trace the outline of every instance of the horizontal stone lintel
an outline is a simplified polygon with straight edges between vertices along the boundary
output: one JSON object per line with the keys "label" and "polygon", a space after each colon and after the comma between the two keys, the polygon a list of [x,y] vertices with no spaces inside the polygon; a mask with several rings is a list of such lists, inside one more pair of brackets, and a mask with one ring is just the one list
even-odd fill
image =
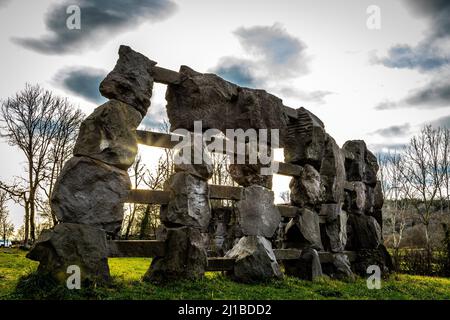
{"label": "horizontal stone lintel", "polygon": [[[167,85],[172,84],[176,85],[181,83],[181,78],[179,72],[164,68],[157,66],[153,66],[152,69],[152,76],[155,82],[164,84]],[[285,114],[289,117],[293,118],[297,118],[297,110],[293,108],[286,106],[284,106],[284,108]]]}
{"label": "horizontal stone lintel", "polygon": [[[128,196],[127,203],[146,204],[156,204],[163,205],[168,203],[170,198],[170,194],[168,191],[135,189],[130,191]],[[235,201],[242,199],[243,187],[237,187],[217,185],[209,185],[210,199],[234,200]],[[298,215],[299,207],[281,204],[277,206],[282,217],[292,218]],[[320,223],[325,223],[325,217],[319,215]]]}
{"label": "horizontal stone lintel", "polygon": [[[108,240],[109,257],[143,257],[150,258],[158,256],[164,256],[165,246],[164,241],[152,240]],[[234,265],[234,259],[219,257],[209,257],[208,262],[207,271],[223,271],[232,270]],[[287,260],[294,260],[299,258],[301,254],[301,250],[297,249],[274,249],[274,253],[278,261]],[[328,252],[319,252],[319,255],[321,263],[331,263],[333,258],[332,253]],[[354,261],[356,256],[354,252],[347,251],[343,253],[348,256],[350,261]]]}
{"label": "horizontal stone lintel", "polygon": [[[172,141],[172,136],[177,137],[181,137],[181,136],[173,134],[155,132],[149,131],[137,130],[138,143],[144,145],[171,149],[175,147],[179,142],[178,138]],[[274,173],[282,175],[291,176],[300,176],[303,169],[301,166],[287,163],[279,162],[275,162],[275,164],[279,169]],[[227,153],[235,154],[235,152],[227,152],[226,147],[226,140],[220,139],[223,146],[223,153]]]}

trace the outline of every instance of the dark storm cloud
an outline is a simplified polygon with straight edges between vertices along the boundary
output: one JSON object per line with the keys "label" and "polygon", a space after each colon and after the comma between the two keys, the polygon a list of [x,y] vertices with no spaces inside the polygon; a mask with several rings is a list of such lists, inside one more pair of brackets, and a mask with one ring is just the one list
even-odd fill
{"label": "dark storm cloud", "polygon": [[307,74],[310,70],[308,65],[310,60],[306,53],[307,47],[305,43],[298,38],[288,33],[281,24],[277,23],[270,26],[263,26],[241,27],[234,31],[234,34],[247,54],[247,58],[243,58],[232,56],[222,57],[219,61],[216,67],[212,68],[210,71],[229,81],[245,87],[256,88],[266,87],[267,90],[280,93],[281,95],[298,98],[304,101],[313,101],[319,103],[323,103],[326,96],[333,93],[325,90],[320,90],[308,92],[294,89],[283,85],[288,80]]}
{"label": "dark storm cloud", "polygon": [[[82,50],[105,42],[112,37],[122,31],[136,26],[144,22],[155,22],[166,18],[174,13],[176,6],[171,0],[98,0],[94,1],[82,0],[71,0],[52,5],[49,9],[45,17],[45,24],[49,33],[39,38],[14,38],[13,41],[26,48],[45,54],[71,54]],[[66,12],[69,5],[76,5],[80,7],[81,11],[81,30],[71,30],[66,27],[66,20],[71,15]]]}
{"label": "dark storm cloud", "polygon": [[379,129],[371,133],[385,137],[397,137],[404,136],[410,133],[411,125],[408,123],[406,123],[402,125],[396,125],[384,128]]}
{"label": "dark storm cloud", "polygon": [[399,44],[391,48],[388,52],[387,57],[376,59],[377,62],[391,68],[401,68],[416,69],[423,71],[434,70],[450,63],[450,53],[446,50],[439,47],[440,43],[445,38],[450,37],[450,1],[446,0],[411,0],[405,2],[412,10],[416,14],[429,20],[430,22],[430,27],[424,39],[415,46],[403,45]]}
{"label": "dark storm cloud", "polygon": [[265,68],[269,67],[272,71],[283,75],[298,76],[308,72],[307,62],[309,60],[305,53],[307,46],[299,39],[291,35],[279,24],[276,23],[271,26],[255,26],[247,28],[243,27],[237,29],[234,33],[238,38],[243,48],[257,57],[260,57]]}
{"label": "dark storm cloud", "polygon": [[389,68],[397,68],[418,69],[421,71],[426,71],[436,69],[448,64],[450,61],[448,53],[443,52],[440,49],[426,43],[422,43],[413,48],[408,45],[397,45],[389,49],[388,56],[379,60],[380,63]]}
{"label": "dark storm cloud", "polygon": [[447,128],[450,129],[450,114],[449,116],[445,116],[437,119],[426,124],[430,124],[435,127]]}
{"label": "dark storm cloud", "polygon": [[440,75],[434,80],[422,87],[412,91],[403,99],[397,102],[391,101],[385,101],[377,105],[374,109],[383,110],[403,108],[431,109],[449,107],[450,105],[450,83],[448,74],[445,73]]}
{"label": "dark storm cloud", "polygon": [[86,67],[77,67],[75,68],[70,68],[59,71],[54,80],[56,84],[69,92],[75,95],[85,98],[85,99],[94,103],[102,103],[107,100],[101,96],[99,92],[99,84],[105,77],[108,71]]}
{"label": "dark storm cloud", "polygon": [[215,67],[212,71],[220,76],[226,80],[237,84],[244,87],[248,87],[255,88],[261,85],[261,81],[253,74],[254,64],[248,60],[230,57],[226,57],[221,60],[216,68]]}
{"label": "dark storm cloud", "polygon": [[444,78],[439,81],[434,81],[421,88],[417,90],[412,92],[405,100],[408,105],[413,106],[427,106],[437,108],[450,106],[450,82],[449,78]]}

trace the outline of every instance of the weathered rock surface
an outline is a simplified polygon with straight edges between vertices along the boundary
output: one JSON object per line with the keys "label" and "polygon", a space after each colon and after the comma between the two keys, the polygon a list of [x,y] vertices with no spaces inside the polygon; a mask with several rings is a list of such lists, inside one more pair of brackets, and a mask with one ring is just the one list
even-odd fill
{"label": "weathered rock surface", "polygon": [[280,214],[277,208],[274,204],[274,194],[272,191],[260,186],[253,185],[244,189],[242,200],[236,202],[236,208],[238,216],[239,224],[244,235],[249,236],[263,236],[270,238],[273,236],[281,220]]}
{"label": "weathered rock surface", "polygon": [[168,204],[161,206],[160,217],[161,221],[168,227],[179,226],[188,226],[207,231],[211,217],[211,212],[209,200],[209,190],[207,181],[184,172],[178,172],[171,176],[166,184],[165,189],[170,192],[170,199]]}
{"label": "weathered rock surface", "polygon": [[[348,217],[345,211],[343,211],[338,207],[337,212],[338,210],[337,218],[333,220],[327,218],[327,222],[323,225],[322,230],[325,232],[322,232],[322,242],[326,250],[333,252],[340,252],[344,251],[347,241],[347,221]],[[321,206],[327,206],[326,204]]]}
{"label": "weathered rock surface", "polygon": [[368,150],[366,145],[363,140],[353,140],[345,142],[342,148],[345,159],[345,166],[347,178],[348,181],[361,181],[371,186],[375,186],[377,179],[377,173],[379,168],[376,157]]}
{"label": "weathered rock surface", "polygon": [[274,255],[270,241],[261,236],[247,236],[240,239],[238,243],[224,256],[228,258],[236,259],[234,268],[231,274],[234,279],[241,282],[247,282],[247,283],[265,280],[272,278],[282,278],[282,273]]}
{"label": "weathered rock surface", "polygon": [[121,45],[119,51],[119,58],[114,68],[100,84],[100,91],[103,96],[110,99],[116,99],[132,106],[138,110],[144,118],[150,105],[150,99],[152,95],[153,83],[153,79],[151,75],[153,66],[157,64],[143,55],[134,51],[128,46]]}
{"label": "weathered rock surface", "polygon": [[344,197],[344,184],[346,179],[346,175],[344,161],[340,148],[332,137],[326,134],[326,140],[324,148],[324,156],[322,160],[320,170],[321,182],[325,188],[324,199],[325,203],[337,203],[343,201]]}
{"label": "weathered rock surface", "polygon": [[139,125],[142,119],[141,114],[133,108],[117,100],[110,100],[96,109],[81,125],[77,141],[74,150],[74,156],[87,156],[117,167],[126,171],[134,163],[138,150],[136,133],[136,129]]}
{"label": "weathered rock surface", "polygon": [[51,230],[44,230],[28,254],[27,258],[40,262],[38,269],[39,274],[49,274],[62,284],[66,284],[66,280],[71,275],[67,273],[68,267],[74,265],[80,268],[80,274],[82,283],[93,284],[99,284],[104,283],[110,280],[107,245],[105,232],[100,229],[86,225],[67,223],[62,223],[57,225]]}
{"label": "weathered rock surface", "polygon": [[284,146],[284,152],[285,162],[297,164],[301,165],[310,164],[319,170],[324,153],[324,148],[326,137],[324,126],[321,120],[311,112],[302,107],[297,110],[297,119],[289,118],[286,142]]}
{"label": "weathered rock surface", "polygon": [[153,259],[150,267],[143,279],[147,281],[158,283],[175,280],[186,279],[192,280],[203,277],[207,264],[207,253],[204,244],[204,239],[200,231],[196,228],[183,227],[179,228],[167,228],[167,238],[165,244],[165,257],[157,257]]}
{"label": "weathered rock surface", "polygon": [[286,247],[291,248],[297,248],[301,249],[306,248],[312,248],[318,250],[323,250],[320,231],[319,220],[319,216],[314,212],[306,208],[301,208],[303,209],[299,209],[299,216],[292,218],[286,226],[285,231],[285,243]]}
{"label": "weathered rock surface", "polygon": [[332,275],[330,275],[334,278],[339,279],[343,279],[354,280],[354,275],[351,269],[351,265],[347,255],[343,253],[336,253],[334,254],[333,255],[333,261],[334,271]]}
{"label": "weathered rock surface", "polygon": [[308,164],[305,165],[301,174],[299,177],[293,177],[289,185],[291,191],[290,196],[292,204],[296,206],[303,207],[307,206],[308,207],[313,208],[318,205],[322,202],[325,190],[321,183],[321,179],[320,175],[315,168]]}
{"label": "weathered rock surface", "polygon": [[299,259],[295,260],[288,260],[282,261],[285,269],[285,273],[290,276],[294,276],[306,280],[314,280],[319,277],[323,276],[322,269],[318,252],[316,250],[309,248],[303,250]]}
{"label": "weathered rock surface", "polygon": [[272,189],[272,185],[273,175],[261,175],[261,170],[262,166],[257,164],[230,164],[228,169],[229,173],[233,180],[241,186],[246,187],[253,185],[257,185],[262,186],[268,189]]}
{"label": "weathered rock surface", "polygon": [[183,65],[179,70],[181,83],[169,85],[166,94],[168,116],[171,124],[171,131],[181,128],[194,132],[194,121],[202,121],[203,130],[212,129],[218,129],[225,133],[226,129],[235,128],[246,130],[251,128],[256,129],[280,129],[280,140],[283,141],[287,121],[282,100],[262,90],[243,88],[226,81],[214,74],[203,74],[195,71]]}
{"label": "weathered rock surface", "polygon": [[375,218],[371,216],[350,214],[349,217],[347,226],[348,228],[348,236],[347,249],[350,250],[371,249],[375,249],[382,243],[382,239],[381,228]]}
{"label": "weathered rock surface", "polygon": [[361,249],[357,251],[356,255],[356,259],[353,263],[353,266],[356,273],[362,276],[367,276],[367,268],[372,265],[379,266],[382,273],[382,276],[386,276],[390,271],[394,269],[391,257],[386,249],[384,245],[380,245],[375,249]]}
{"label": "weathered rock surface", "polygon": [[358,214],[362,214],[366,211],[367,207],[366,202],[367,204],[367,193],[366,191],[368,187],[362,182],[356,181],[358,182],[351,182],[347,183],[351,186],[351,190],[347,191],[347,210],[352,213]]}
{"label": "weathered rock surface", "polygon": [[117,234],[120,230],[124,214],[123,205],[127,198],[131,185],[130,179],[127,172],[93,159],[85,157],[74,157],[67,161],[56,183],[51,199],[51,207],[60,222],[85,224],[101,228],[112,234]]}

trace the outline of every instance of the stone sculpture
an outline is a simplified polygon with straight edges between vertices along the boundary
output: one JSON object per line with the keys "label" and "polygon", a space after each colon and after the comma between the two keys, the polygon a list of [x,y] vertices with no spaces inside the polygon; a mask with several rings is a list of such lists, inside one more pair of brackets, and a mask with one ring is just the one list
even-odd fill
{"label": "stone sculpture", "polygon": [[[161,206],[160,219],[163,225],[158,232],[164,240],[164,253],[155,257],[144,277],[145,281],[162,282],[177,279],[196,279],[202,277],[208,267],[208,252],[235,261],[229,276],[237,281],[250,282],[283,277],[273,248],[302,250],[297,257],[282,261],[287,275],[313,280],[324,274],[338,278],[353,279],[354,272],[365,275],[367,265],[378,264],[388,271],[392,268],[389,255],[383,245],[381,229],[383,197],[380,183],[377,179],[378,164],[376,158],[361,140],[347,141],[341,149],[327,132],[322,121],[306,108],[291,109],[283,105],[282,100],[264,91],[241,87],[212,74],[202,74],[183,65],[178,73],[157,67],[155,62],[125,46],[120,46],[117,65],[100,84],[100,93],[110,100],[100,106],[82,123],[73,156],[65,165],[57,181],[51,199],[51,206],[60,223],[51,230],[44,231],[27,256],[40,262],[38,272],[47,273],[63,283],[68,265],[79,265],[84,283],[106,283],[110,278],[108,263],[108,239],[118,238],[123,218],[123,205],[127,198],[131,185],[127,170],[134,163],[138,148],[136,130],[149,108],[154,81],[167,84],[167,110],[172,130],[181,128],[193,131],[194,121],[201,120],[203,129],[278,129],[286,163],[295,165],[298,169],[290,184],[292,216],[282,218],[274,200],[271,176],[261,175],[261,164],[230,164],[229,171],[232,179],[242,187],[241,197],[232,208],[211,208],[208,182],[214,170],[205,156],[202,163],[179,163],[175,165],[175,172],[164,185],[170,200]],[[356,261],[350,261],[347,251],[356,253]],[[329,259],[321,263],[321,255],[327,251]],[[202,144],[200,153],[207,155],[206,146]],[[199,147],[193,143],[192,150]]]}

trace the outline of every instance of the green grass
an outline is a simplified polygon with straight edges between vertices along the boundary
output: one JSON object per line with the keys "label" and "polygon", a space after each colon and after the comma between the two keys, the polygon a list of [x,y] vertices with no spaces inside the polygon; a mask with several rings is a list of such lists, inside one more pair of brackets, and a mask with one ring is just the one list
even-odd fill
{"label": "green grass", "polygon": [[[150,263],[151,259],[135,258],[114,258],[109,261],[114,283],[107,287],[80,291],[61,288],[53,290],[43,287],[42,280],[32,274],[38,264],[25,258],[25,253],[17,250],[0,249],[0,299],[102,299],[106,300],[119,299],[288,299],[450,299],[450,279],[407,275],[393,275],[387,280],[383,280],[381,290],[368,290],[365,279],[361,278],[351,283],[329,279],[325,277],[315,282],[304,281],[291,277],[286,277],[282,280],[259,284],[240,284],[232,281],[218,273],[207,273],[204,279],[196,281],[179,281],[162,286],[158,286],[140,281]],[[20,277],[24,276],[28,278],[20,293],[15,289]],[[26,288],[31,288],[29,295]]]}

